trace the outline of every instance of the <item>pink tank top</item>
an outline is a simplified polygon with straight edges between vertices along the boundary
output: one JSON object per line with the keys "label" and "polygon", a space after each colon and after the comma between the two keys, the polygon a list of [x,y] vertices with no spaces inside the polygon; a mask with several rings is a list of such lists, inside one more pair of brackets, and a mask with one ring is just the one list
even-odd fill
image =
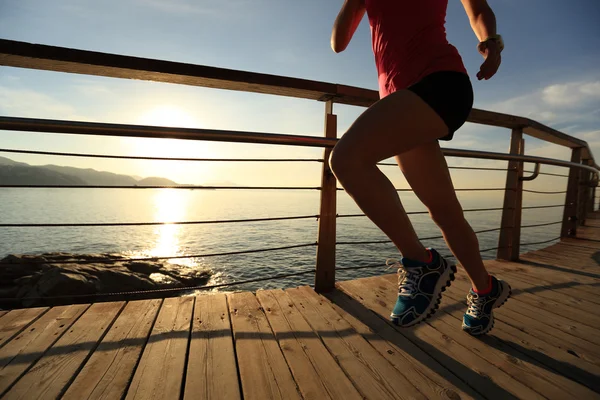
{"label": "pink tank top", "polygon": [[461,58],[456,48],[447,42],[445,27],[446,12],[448,0],[365,0],[366,9],[371,29],[372,46],[378,75],[380,97],[382,98],[395,91],[404,89],[416,83],[431,73],[441,71],[455,71],[467,73]]}

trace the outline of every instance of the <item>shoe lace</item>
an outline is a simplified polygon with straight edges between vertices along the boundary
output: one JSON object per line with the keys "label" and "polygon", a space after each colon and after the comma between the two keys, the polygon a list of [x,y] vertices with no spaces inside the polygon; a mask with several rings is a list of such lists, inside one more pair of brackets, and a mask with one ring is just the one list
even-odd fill
{"label": "shoe lace", "polygon": [[483,310],[485,302],[485,298],[481,297],[475,293],[472,292],[467,295],[467,300],[468,308],[466,313],[476,318],[478,318],[483,314]]}
{"label": "shoe lace", "polygon": [[408,269],[403,266],[398,260],[392,259],[386,260],[387,269],[397,268],[398,280],[398,295],[407,296],[411,295],[417,291],[419,279],[422,276],[423,272],[422,268],[416,267]]}

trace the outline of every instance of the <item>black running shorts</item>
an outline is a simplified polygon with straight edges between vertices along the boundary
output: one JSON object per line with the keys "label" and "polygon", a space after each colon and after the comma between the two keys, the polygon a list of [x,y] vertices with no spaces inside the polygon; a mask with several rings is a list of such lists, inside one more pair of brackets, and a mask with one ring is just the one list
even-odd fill
{"label": "black running shorts", "polygon": [[417,83],[407,88],[416,94],[421,98],[440,116],[447,126],[449,130],[449,134],[438,139],[440,140],[452,140],[455,131],[459,129],[466,121],[471,111],[473,104],[473,90],[469,76],[461,72],[451,71],[440,71],[428,75]]}

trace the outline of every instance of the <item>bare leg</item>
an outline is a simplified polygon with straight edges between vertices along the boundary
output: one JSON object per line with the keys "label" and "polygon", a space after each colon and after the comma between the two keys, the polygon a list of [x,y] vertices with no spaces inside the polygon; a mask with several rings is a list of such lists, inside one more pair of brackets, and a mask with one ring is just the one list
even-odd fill
{"label": "bare leg", "polygon": [[396,157],[398,163],[408,182],[418,197],[428,209],[433,220],[441,229],[447,244],[467,272],[475,289],[481,291],[488,289],[489,278],[479,252],[479,245],[477,237],[469,224],[464,217],[463,210],[456,196],[446,161],[437,141],[433,141],[415,148]]}
{"label": "bare leg", "polygon": [[426,261],[429,257],[424,247],[420,242],[391,182],[376,166],[377,162],[433,141],[447,134],[447,127],[441,119],[420,97],[409,91],[398,91],[377,102],[363,113],[355,122],[333,150],[330,162],[333,171],[340,183],[363,211],[394,243],[403,256],[418,261]]}
{"label": "bare leg", "polygon": [[468,273],[476,290],[487,290],[488,276],[480,256],[477,239],[470,226],[464,218],[462,209],[456,197],[445,160],[436,139],[446,135],[448,130],[444,122],[422,99],[412,92],[404,90],[391,94],[373,105],[360,116],[341,139],[333,151],[330,162],[333,172],[347,192],[368,217],[391,239],[403,256],[418,261],[426,261],[428,257],[424,247],[420,242],[391,182],[376,166],[377,162],[399,154],[399,162],[408,181],[417,195],[429,209],[434,220],[443,231],[448,244]]}

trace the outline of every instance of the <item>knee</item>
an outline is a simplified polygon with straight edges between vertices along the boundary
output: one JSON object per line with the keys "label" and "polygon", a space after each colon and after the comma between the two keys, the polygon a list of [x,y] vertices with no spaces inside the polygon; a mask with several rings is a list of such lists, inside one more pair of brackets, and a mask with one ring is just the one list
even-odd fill
{"label": "knee", "polygon": [[461,225],[463,224],[465,220],[462,208],[457,200],[449,200],[449,201],[437,204],[429,207],[429,213],[433,221],[442,229],[449,227]]}
{"label": "knee", "polygon": [[340,146],[338,142],[338,145],[336,145],[331,153],[329,160],[329,164],[330,168],[338,180],[352,173],[352,172],[357,166],[357,161],[348,150],[344,146]]}

